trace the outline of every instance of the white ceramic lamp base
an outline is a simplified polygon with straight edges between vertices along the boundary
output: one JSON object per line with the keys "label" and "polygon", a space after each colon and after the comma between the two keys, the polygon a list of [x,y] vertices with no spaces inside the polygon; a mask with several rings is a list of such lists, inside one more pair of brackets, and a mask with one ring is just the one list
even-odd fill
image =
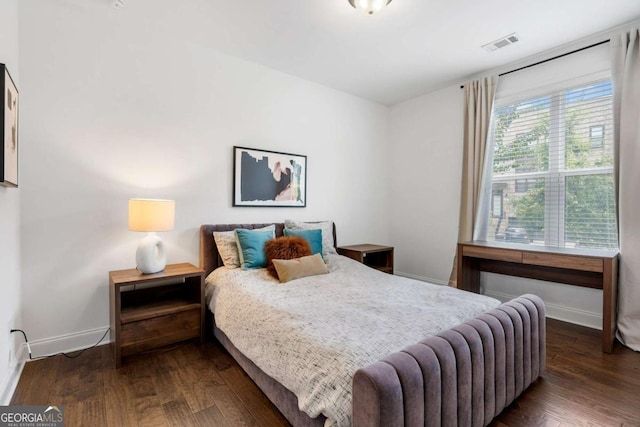
{"label": "white ceramic lamp base", "polygon": [[165,247],[159,236],[154,233],[149,233],[146,237],[141,240],[136,251],[136,262],[137,268],[141,273],[148,274],[160,272],[166,267],[166,252]]}

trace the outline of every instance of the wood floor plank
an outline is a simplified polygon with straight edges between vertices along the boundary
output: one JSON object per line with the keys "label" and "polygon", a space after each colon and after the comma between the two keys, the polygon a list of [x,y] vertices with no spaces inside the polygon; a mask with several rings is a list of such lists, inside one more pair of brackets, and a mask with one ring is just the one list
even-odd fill
{"label": "wood floor plank", "polygon": [[288,421],[277,410],[250,378],[238,367],[232,367],[220,373],[229,386],[235,393],[260,425],[264,427],[287,426],[289,425]]}
{"label": "wood floor plank", "polygon": [[81,427],[87,423],[88,419],[82,419],[81,414],[80,403],[74,402],[70,402],[63,405],[64,411],[64,416],[65,426],[70,427]]}
{"label": "wood floor plank", "polygon": [[[617,415],[612,416],[602,411],[602,406],[596,407],[592,407],[586,402],[577,399],[565,397],[559,394],[554,394],[554,402],[545,402],[544,409],[541,413],[546,416],[551,416],[555,419],[562,420],[561,425],[571,424],[569,425],[610,426],[615,426],[622,425],[625,419]],[[532,416],[536,417],[540,415],[532,413],[531,409],[527,408],[526,412]]]}
{"label": "wood floor plank", "polygon": [[228,422],[220,410],[215,405],[210,407],[196,413],[195,416],[198,422],[202,426],[233,427],[233,425]]}
{"label": "wood floor plank", "polygon": [[[600,393],[597,397],[591,394],[592,392],[588,390],[581,390],[578,385],[577,387],[566,385],[556,384],[552,389],[545,394],[543,403],[545,412],[553,414],[558,418],[565,419],[577,419],[584,418],[595,425],[606,426],[620,425],[625,422],[629,422],[635,419],[637,423],[640,419],[636,416],[630,415],[629,409],[621,405],[616,405],[616,401],[607,401],[606,392]],[[533,396],[532,401],[541,402],[539,396]]]}
{"label": "wood floor plank", "polygon": [[[217,342],[208,342],[202,346],[190,343],[124,359],[122,369],[116,370],[106,345],[89,350],[76,359],[54,358],[26,363],[11,404],[34,405],[64,404],[66,425],[147,426],[241,426],[280,427],[289,425],[285,419]],[[618,344],[611,355],[600,352],[601,340],[599,331],[548,319],[547,324],[547,368],[542,377],[491,422],[491,427],[640,426],[640,355]]]}
{"label": "wood floor plank", "polygon": [[178,401],[184,399],[184,396],[181,389],[178,384],[178,367],[171,361],[175,360],[163,353],[157,355],[155,362],[150,367],[152,371],[152,381],[159,400],[161,404],[173,401]]}
{"label": "wood floor plank", "polygon": [[51,401],[55,404],[61,404],[62,396],[58,396],[51,385],[55,384],[59,371],[61,359],[57,357],[55,358],[44,359],[28,362],[23,371],[24,376],[26,372],[27,382],[21,390],[22,376],[19,382],[18,389],[14,395],[15,404],[28,405],[49,405]]}
{"label": "wood floor plank", "polygon": [[128,372],[129,368],[125,366],[121,369],[116,369],[115,366],[106,366],[103,370],[104,392],[107,421],[107,425],[112,426],[137,426],[137,419],[135,407],[133,404],[132,393],[128,376],[130,373]]}
{"label": "wood floor plank", "polygon": [[500,419],[499,421],[495,421],[490,425],[493,427],[516,426],[539,427],[561,427],[562,425],[561,420],[557,418],[552,414],[540,412],[533,416],[529,411],[523,410],[517,405],[508,408],[508,414]]}
{"label": "wood floor plank", "polygon": [[224,348],[216,339],[216,341],[207,343],[205,344],[206,350],[206,354],[208,359],[213,365],[217,371],[221,372],[232,367],[238,366],[233,358]]}
{"label": "wood floor plank", "polygon": [[225,418],[231,425],[241,427],[254,427],[259,425],[255,419],[244,405],[231,389],[231,388],[225,385],[226,386],[215,386],[212,391],[214,397],[215,405],[218,407]]}
{"label": "wood floor plank", "polygon": [[187,348],[173,351],[165,355],[167,361],[174,366],[176,381],[186,401],[193,413],[198,412],[216,404],[215,394],[217,394],[216,387],[226,387],[224,381],[217,371],[210,366],[208,368],[196,367],[197,352],[195,352],[192,345]]}
{"label": "wood floor plank", "polygon": [[61,404],[65,405],[91,399],[102,399],[104,391],[104,384],[101,370],[104,363],[103,359],[105,346],[88,350],[76,358],[69,358],[62,356],[58,356],[58,362],[59,366],[58,373],[56,380],[52,385],[54,390],[52,392],[58,396]]}
{"label": "wood floor plank", "polygon": [[130,374],[128,378],[131,393],[132,403],[135,409],[137,423],[139,427],[158,427],[170,425],[162,405],[164,403],[156,391],[156,388],[153,381],[154,373],[151,367],[156,365],[155,356],[149,356],[150,360],[146,361],[142,359],[135,360],[130,367]]}
{"label": "wood floor plank", "polygon": [[166,417],[170,426],[181,427],[200,426],[194,414],[192,413],[185,399],[181,399],[183,400],[168,402],[162,405]]}
{"label": "wood floor plank", "polygon": [[190,369],[194,376],[200,379],[209,379],[213,384],[220,385],[224,385],[225,382],[220,375],[220,370],[216,368],[212,370],[213,360],[210,356],[211,352],[211,346],[205,346],[201,347],[197,346],[183,346],[175,351],[178,360],[189,360],[189,364],[186,368]]}
{"label": "wood floor plank", "polygon": [[91,399],[86,399],[77,403],[75,410],[76,412],[73,423],[67,422],[72,418],[69,416],[68,409],[69,405],[65,405],[65,424],[67,427],[92,425],[97,426],[102,426],[107,425],[106,409],[104,399],[93,398]]}

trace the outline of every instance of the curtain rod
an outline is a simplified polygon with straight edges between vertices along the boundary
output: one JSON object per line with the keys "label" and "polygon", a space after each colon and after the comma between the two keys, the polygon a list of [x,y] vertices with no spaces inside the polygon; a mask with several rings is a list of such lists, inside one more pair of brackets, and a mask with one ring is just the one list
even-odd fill
{"label": "curtain rod", "polygon": [[[610,42],[610,40],[608,39],[578,49],[543,60],[534,63],[512,70],[504,72],[499,74],[500,77],[506,75],[529,68],[546,63],[547,62],[562,58],[563,57],[580,52],[584,50],[592,48]],[[464,88],[464,85],[461,85],[460,88]]]}

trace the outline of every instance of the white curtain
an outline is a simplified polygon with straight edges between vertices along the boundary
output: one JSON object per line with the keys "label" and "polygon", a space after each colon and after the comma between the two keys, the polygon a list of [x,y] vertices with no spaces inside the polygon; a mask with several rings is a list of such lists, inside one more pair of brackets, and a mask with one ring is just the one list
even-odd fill
{"label": "white curtain", "polygon": [[618,328],[617,337],[622,343],[636,351],[640,351],[640,194],[638,190],[640,183],[640,29],[635,29],[620,34],[611,39],[612,59],[612,74],[614,93],[614,136],[617,194],[617,204],[620,252],[618,312]]}
{"label": "white curtain", "polygon": [[[484,165],[490,163],[491,150],[487,149],[489,142],[489,132],[493,107],[498,80],[498,76],[491,76],[465,83],[464,137],[463,158],[463,167],[458,242],[464,242],[474,239],[474,227],[478,219],[482,217],[480,210],[480,201],[483,190],[483,178],[486,173]],[[456,270],[457,257],[454,257],[453,267],[449,282],[452,287],[457,285]]]}

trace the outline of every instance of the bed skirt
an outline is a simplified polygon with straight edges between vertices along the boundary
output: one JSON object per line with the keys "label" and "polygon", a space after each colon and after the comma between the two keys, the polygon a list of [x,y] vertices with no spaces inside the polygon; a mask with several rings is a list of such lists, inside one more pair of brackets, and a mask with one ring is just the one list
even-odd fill
{"label": "bed skirt", "polygon": [[311,418],[304,412],[299,410],[297,397],[293,393],[271,377],[266,374],[241,352],[239,351],[222,331],[215,326],[215,322],[213,322],[213,329],[214,335],[247,374],[293,426],[298,427],[323,427],[326,417],[321,415],[315,418]]}
{"label": "bed skirt", "polygon": [[523,295],[473,319],[390,355],[357,371],[353,380],[353,427],[434,426],[485,426],[541,375],[545,367],[546,349],[545,308],[541,299],[533,295]]}

